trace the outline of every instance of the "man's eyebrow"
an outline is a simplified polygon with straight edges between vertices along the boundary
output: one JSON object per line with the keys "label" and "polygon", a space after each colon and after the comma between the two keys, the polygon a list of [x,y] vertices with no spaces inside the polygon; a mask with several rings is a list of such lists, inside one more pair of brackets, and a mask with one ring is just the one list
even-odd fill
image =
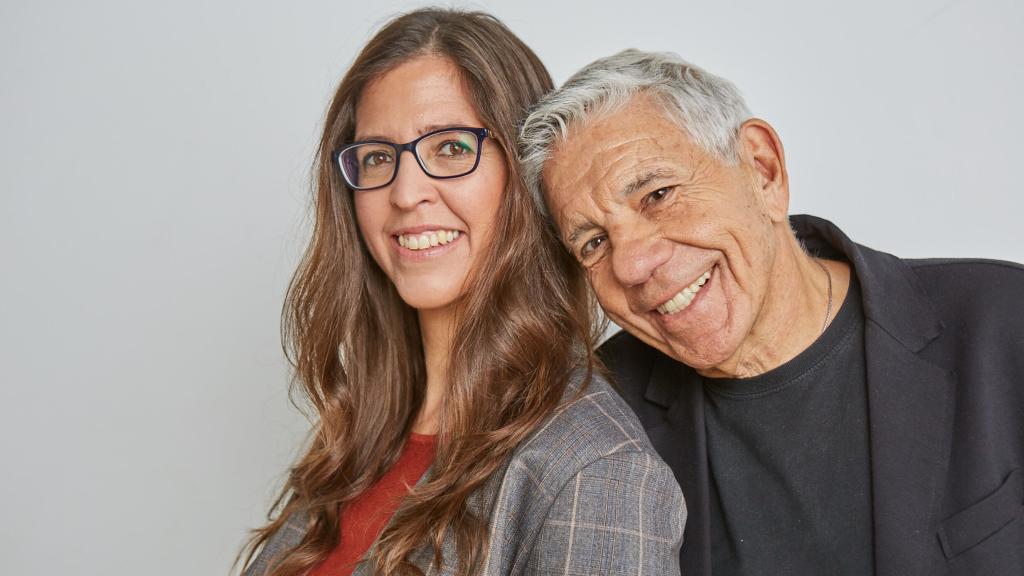
{"label": "man's eyebrow", "polygon": [[[627,184],[620,192],[620,196],[625,198],[646,187],[656,180],[671,178],[675,174],[670,170],[658,168],[643,173],[639,176]],[[584,221],[574,226],[568,236],[566,236],[566,244],[573,245],[584,234],[599,227],[591,221]]]}
{"label": "man's eyebrow", "polygon": [[588,220],[580,223],[573,227],[571,233],[566,238],[566,243],[571,246],[575,244],[578,239],[584,234],[598,227],[593,223]]}
{"label": "man's eyebrow", "polygon": [[656,180],[668,178],[673,175],[672,171],[664,169],[655,169],[643,173],[639,176],[624,186],[620,192],[620,198],[627,198],[640,190],[645,188]]}

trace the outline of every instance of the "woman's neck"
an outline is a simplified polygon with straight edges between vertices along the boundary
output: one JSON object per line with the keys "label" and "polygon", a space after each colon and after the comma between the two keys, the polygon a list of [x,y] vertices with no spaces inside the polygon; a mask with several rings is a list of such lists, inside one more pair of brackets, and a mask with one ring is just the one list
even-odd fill
{"label": "woman's neck", "polygon": [[445,374],[451,349],[451,316],[450,308],[418,311],[419,322],[426,372],[426,392],[424,400],[413,426],[413,432],[420,434],[436,434],[438,430],[439,413],[445,390]]}

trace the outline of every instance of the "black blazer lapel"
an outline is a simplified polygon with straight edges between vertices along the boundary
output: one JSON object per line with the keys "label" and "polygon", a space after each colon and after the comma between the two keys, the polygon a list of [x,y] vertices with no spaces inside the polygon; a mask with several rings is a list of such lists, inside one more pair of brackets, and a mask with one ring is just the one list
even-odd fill
{"label": "black blazer lapel", "polygon": [[878,576],[926,576],[937,546],[936,518],[948,466],[954,397],[954,374],[924,360],[869,321],[865,334],[872,464],[874,529],[876,571]]}
{"label": "black blazer lapel", "polygon": [[699,376],[690,369],[658,353],[655,357],[645,397],[647,400],[667,407],[664,421],[659,425],[654,425],[646,431],[655,449],[673,471],[682,489],[687,508],[687,518],[680,556],[682,573],[691,576],[710,576],[710,549],[708,499],[709,491],[704,416],[703,395]]}
{"label": "black blazer lapel", "polygon": [[927,295],[913,271],[900,258],[855,244],[832,223],[812,216],[794,216],[790,219],[799,237],[813,254],[849,260],[860,283],[865,313],[865,337],[872,476],[876,576],[930,576],[929,565],[938,550],[936,519],[948,467],[954,404],[955,374],[925,360],[918,354],[941,336],[943,328]]}

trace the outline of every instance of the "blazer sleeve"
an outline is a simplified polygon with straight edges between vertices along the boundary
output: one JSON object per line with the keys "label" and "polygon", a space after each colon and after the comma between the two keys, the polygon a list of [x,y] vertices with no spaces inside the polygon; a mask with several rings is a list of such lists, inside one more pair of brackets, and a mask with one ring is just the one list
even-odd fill
{"label": "blazer sleeve", "polygon": [[289,551],[300,543],[304,536],[307,517],[304,513],[297,513],[288,519],[277,532],[272,535],[249,566],[243,571],[243,576],[266,576],[274,565]]}
{"label": "blazer sleeve", "polygon": [[680,574],[679,554],[687,512],[681,490],[671,470],[659,459],[648,452],[626,451],[607,455],[587,465],[565,484],[554,498],[531,553],[527,573],[672,576]]}

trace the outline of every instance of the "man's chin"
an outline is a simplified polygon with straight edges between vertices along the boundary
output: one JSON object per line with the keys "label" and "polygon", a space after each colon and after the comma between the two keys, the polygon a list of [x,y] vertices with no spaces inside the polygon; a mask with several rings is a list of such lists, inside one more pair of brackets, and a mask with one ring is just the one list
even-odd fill
{"label": "man's chin", "polygon": [[723,331],[717,331],[700,337],[681,338],[675,335],[663,334],[654,342],[647,342],[669,357],[694,369],[701,373],[717,373],[721,367],[728,365],[730,360],[735,355],[737,348],[721,337]]}
{"label": "man's chin", "polygon": [[721,367],[728,362],[731,355],[711,350],[695,350],[691,348],[685,348],[677,346],[672,346],[667,354],[677,361],[686,365],[704,375],[713,375],[721,373]]}

